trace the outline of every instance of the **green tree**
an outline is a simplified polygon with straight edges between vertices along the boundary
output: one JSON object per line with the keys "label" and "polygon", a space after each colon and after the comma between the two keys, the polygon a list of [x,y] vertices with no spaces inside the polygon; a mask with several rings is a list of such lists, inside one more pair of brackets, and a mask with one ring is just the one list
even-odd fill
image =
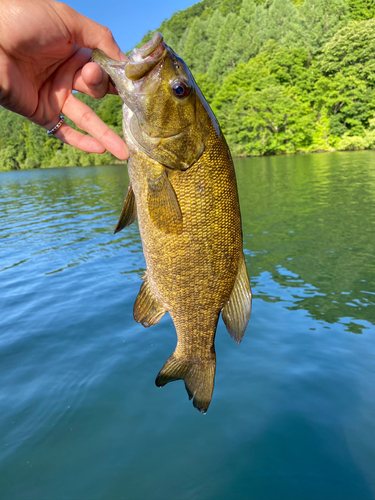
{"label": "green tree", "polygon": [[5,147],[0,150],[0,170],[18,170],[21,168],[18,160],[19,152],[16,144],[11,142]]}
{"label": "green tree", "polygon": [[348,23],[349,17],[348,6],[346,0],[306,0],[299,7],[299,14],[302,29],[300,33],[306,47],[313,55],[319,52],[324,44],[329,41],[334,34]]}
{"label": "green tree", "polygon": [[[232,112],[234,116],[229,118],[230,124],[228,128],[228,140],[232,147],[234,152],[238,154],[253,155],[291,153],[301,150],[307,150],[312,142],[312,135],[314,119],[307,106],[299,101],[296,95],[291,91],[282,86],[271,86],[259,91],[251,91],[241,96]],[[238,120],[233,120],[235,115]]]}
{"label": "green tree", "polygon": [[238,19],[236,15],[230,12],[224,19],[224,22],[219,33],[217,46],[213,58],[209,64],[207,73],[211,80],[215,81],[215,79],[222,80],[222,78],[235,68],[236,64],[237,64],[236,55],[233,50],[233,42],[234,34],[237,28]]}
{"label": "green tree", "polygon": [[256,15],[257,7],[253,0],[243,0],[240,12],[239,12],[237,25],[233,37],[233,45],[232,47],[237,63],[248,62],[250,58],[254,56],[258,53],[261,43],[259,28],[256,22]]}
{"label": "green tree", "polygon": [[332,134],[339,137],[345,134],[362,136],[368,126],[368,120],[372,117],[375,107],[375,101],[374,90],[368,87],[365,82],[353,76],[347,76],[340,72],[335,75],[330,77],[323,76],[317,81],[314,94],[315,96],[315,105],[317,109],[327,109],[330,120],[330,128]]}
{"label": "green tree", "polygon": [[188,31],[188,32],[183,51],[183,58],[193,73],[205,73],[207,69],[206,48],[207,39],[206,32],[207,21],[204,21],[197,17],[192,23]]}
{"label": "green tree", "polygon": [[262,41],[264,43],[271,39],[289,46],[294,46],[299,44],[300,40],[300,23],[297,9],[291,0],[273,0],[273,1],[268,10],[266,11],[265,24],[259,27]]}
{"label": "green tree", "polygon": [[166,44],[176,51],[178,46],[179,39],[178,38],[173,32],[166,28],[163,31],[163,37]]}
{"label": "green tree", "polygon": [[217,46],[220,30],[224,22],[224,18],[219,10],[215,10],[212,15],[207,24],[206,33],[206,42],[205,47],[206,55],[207,67],[208,69],[208,64],[212,59],[215,53]]}
{"label": "green tree", "polygon": [[122,125],[122,101],[119,96],[111,95],[106,95],[103,99],[99,101],[93,99],[90,101],[95,101],[95,103],[100,103],[97,106],[96,111],[99,117],[108,125],[118,133],[121,133]]}
{"label": "green tree", "polygon": [[350,17],[355,20],[366,20],[375,17],[375,0],[349,0],[348,5],[349,3]]}
{"label": "green tree", "polygon": [[222,0],[219,5],[218,10],[225,16],[230,13],[238,14],[240,10],[242,2],[242,0]]}
{"label": "green tree", "polygon": [[324,107],[318,115],[313,127],[312,141],[310,147],[310,151],[328,151],[333,149],[336,145],[337,141],[335,136],[331,135],[330,127],[330,123],[327,111]]}
{"label": "green tree", "polygon": [[373,57],[375,49],[375,19],[359,22],[353,21],[336,33],[330,41],[323,47],[321,55],[318,59],[318,64],[323,76],[317,80],[315,92],[317,107],[326,107],[330,120],[330,127],[333,134],[339,137],[344,135],[364,137],[366,130],[369,126],[369,120],[373,114],[375,102],[375,63]]}
{"label": "green tree", "polygon": [[304,49],[295,48],[291,49],[279,45],[271,40],[263,47],[257,56],[251,59],[246,65],[240,63],[233,72],[226,77],[222,85],[214,97],[212,104],[215,111],[220,116],[226,115],[236,102],[242,93],[251,90],[261,90],[270,86],[281,85],[288,87],[295,87],[300,99],[309,103],[311,102],[310,92],[314,88],[316,75],[311,71],[308,52]]}
{"label": "green tree", "polygon": [[323,47],[322,54],[318,61],[322,72],[327,76],[334,76],[339,71],[348,76],[353,76],[362,80],[367,81],[369,85],[375,85],[375,19],[359,22],[354,21],[350,22],[347,26],[339,30],[327,44]]}

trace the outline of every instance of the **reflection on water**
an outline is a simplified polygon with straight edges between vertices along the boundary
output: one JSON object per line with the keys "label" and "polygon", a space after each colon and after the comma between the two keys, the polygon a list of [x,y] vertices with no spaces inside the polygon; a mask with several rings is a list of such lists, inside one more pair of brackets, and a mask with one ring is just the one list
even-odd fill
{"label": "reflection on water", "polygon": [[[361,153],[258,158],[238,162],[237,171],[243,211],[246,215],[243,222],[245,245],[250,251],[250,274],[256,279],[265,270],[271,273],[274,280],[282,285],[299,287],[303,282],[314,291],[296,301],[295,307],[302,307],[317,319],[335,323],[343,316],[353,318],[355,324],[374,320],[374,314],[369,306],[374,304],[375,288],[375,171],[372,152]],[[361,327],[354,326],[354,333],[360,333]]]}
{"label": "reflection on water", "polygon": [[132,310],[145,264],[136,224],[113,236],[128,184],[126,169],[120,166],[60,169],[0,174],[0,273],[1,297],[0,332],[0,499],[80,498],[85,499],[331,499],[375,499],[375,376],[374,317],[375,287],[375,173],[373,152],[256,158],[236,160],[246,260],[254,294],[253,314],[242,344],[236,347],[220,321],[216,341],[218,362],[215,392],[209,412],[204,418],[190,406],[179,381],[159,391],[153,384],[156,375],[175,345],[175,330],[168,314],[154,327],[147,330],[133,321]]}

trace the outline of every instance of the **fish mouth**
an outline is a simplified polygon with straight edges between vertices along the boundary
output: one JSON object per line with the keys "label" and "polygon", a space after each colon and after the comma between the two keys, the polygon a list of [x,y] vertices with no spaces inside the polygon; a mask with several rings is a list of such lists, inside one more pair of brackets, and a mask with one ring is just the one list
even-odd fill
{"label": "fish mouth", "polygon": [[136,57],[138,54],[141,55],[142,59],[150,58],[153,59],[158,59],[163,53],[165,49],[165,45],[162,34],[160,32],[156,32],[151,40],[144,45],[139,49],[134,49],[130,55],[130,57]]}
{"label": "fish mouth", "polygon": [[159,62],[163,60],[167,52],[167,49],[161,33],[156,32],[152,39],[139,49],[135,48],[129,55],[129,61],[125,69],[126,77],[134,81],[142,78],[154,68]]}
{"label": "fish mouth", "polygon": [[96,48],[92,53],[91,60],[99,64],[108,74],[112,82],[121,96],[121,88],[125,85],[124,76],[128,80],[133,81],[140,80],[156,67],[165,57],[168,49],[160,32],[156,32],[152,39],[140,48],[136,48],[129,54],[129,62],[117,61],[108,57],[105,53]]}

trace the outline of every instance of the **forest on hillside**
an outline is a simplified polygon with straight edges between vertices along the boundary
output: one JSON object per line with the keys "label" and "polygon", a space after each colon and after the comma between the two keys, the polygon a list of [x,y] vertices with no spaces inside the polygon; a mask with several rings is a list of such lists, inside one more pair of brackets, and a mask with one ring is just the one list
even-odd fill
{"label": "forest on hillside", "polygon": [[[162,32],[166,41],[187,63],[218,119],[234,156],[267,155],[339,150],[375,149],[375,0],[204,0],[183,11],[176,12],[169,20],[165,20],[157,30]],[[56,138],[46,136],[45,130],[0,107],[0,170],[79,165],[93,165],[113,163],[115,159],[108,153],[101,155],[84,153],[61,143]],[[98,102],[82,94],[80,98],[90,105],[107,124],[120,133],[121,129],[121,100],[116,96],[107,96]],[[139,45],[149,40],[154,32],[149,31]]]}

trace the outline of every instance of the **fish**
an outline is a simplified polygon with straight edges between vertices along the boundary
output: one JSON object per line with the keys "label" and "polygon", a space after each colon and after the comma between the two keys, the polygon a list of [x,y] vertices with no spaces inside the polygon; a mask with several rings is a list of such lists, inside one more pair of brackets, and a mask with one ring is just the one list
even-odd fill
{"label": "fish", "polygon": [[122,230],[137,219],[146,263],[146,271],[133,310],[134,319],[145,327],[156,325],[167,311],[171,315],[177,334],[177,345],[154,381],[159,388],[175,380],[183,380],[190,400],[199,411],[207,413],[212,397],[216,369],[215,338],[220,313],[229,333],[238,345],[241,341],[250,319],[252,295],[244,257],[240,210],[235,172],[231,154],[218,122],[184,61],[165,42],[161,33],[157,32],[149,42],[130,53],[128,62],[121,62],[111,59],[98,49],[93,50],[92,60],[100,65],[107,73],[123,102],[123,133],[130,152],[128,167],[130,182],[120,217],[115,232]]}

